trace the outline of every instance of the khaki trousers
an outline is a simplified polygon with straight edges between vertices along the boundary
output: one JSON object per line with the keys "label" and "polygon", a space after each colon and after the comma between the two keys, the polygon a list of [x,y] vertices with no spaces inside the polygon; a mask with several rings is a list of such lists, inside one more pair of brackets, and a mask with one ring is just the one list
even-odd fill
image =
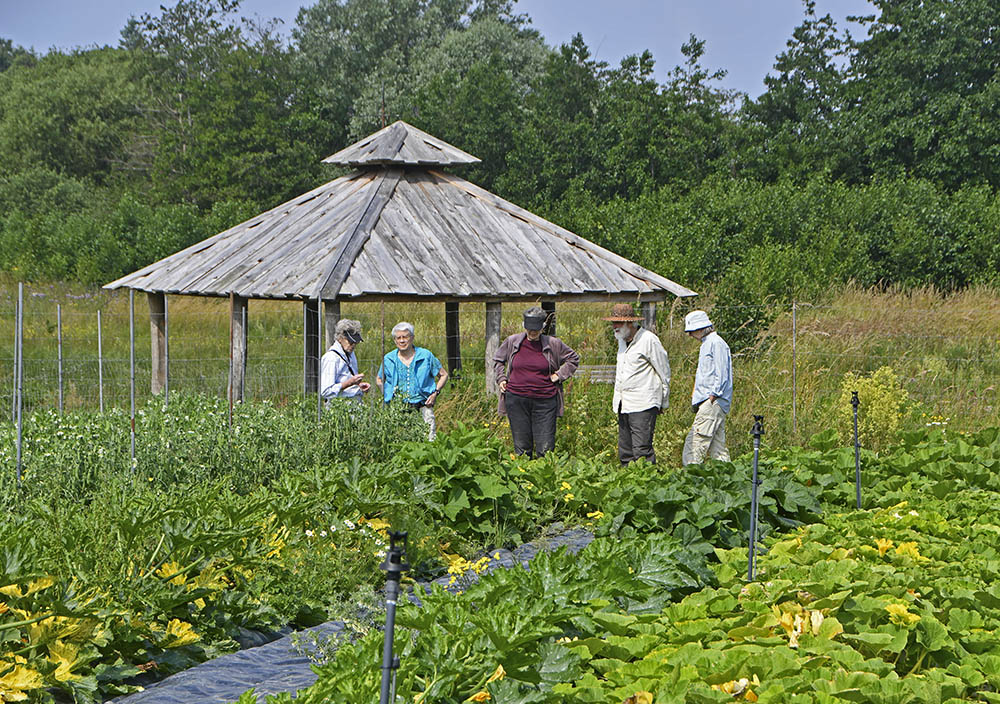
{"label": "khaki trousers", "polygon": [[706,458],[729,461],[730,457],[726,446],[725,425],[726,414],[717,403],[712,403],[707,400],[699,406],[692,425],[684,444],[682,459],[684,465],[703,463]]}

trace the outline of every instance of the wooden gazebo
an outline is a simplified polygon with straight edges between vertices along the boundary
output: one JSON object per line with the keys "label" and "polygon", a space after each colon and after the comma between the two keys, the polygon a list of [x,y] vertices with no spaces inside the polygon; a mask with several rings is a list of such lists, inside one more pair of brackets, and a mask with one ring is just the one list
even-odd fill
{"label": "wooden gazebo", "polygon": [[353,172],[106,285],[105,289],[129,288],[148,293],[152,334],[152,391],[157,394],[166,383],[165,294],[229,297],[233,331],[232,397],[242,399],[246,356],[246,320],[248,299],[302,300],[305,310],[305,374],[307,391],[318,387],[321,323],[329,346],[342,301],[444,301],[450,368],[458,361],[458,302],[483,302],[486,307],[486,365],[499,342],[502,301],[540,301],[551,310],[556,300],[641,300],[644,314],[652,322],[656,303],[669,296],[695,296],[693,291],[590,242],[442,169],[479,162],[477,158],[400,120],[323,160],[328,163],[356,168]]}

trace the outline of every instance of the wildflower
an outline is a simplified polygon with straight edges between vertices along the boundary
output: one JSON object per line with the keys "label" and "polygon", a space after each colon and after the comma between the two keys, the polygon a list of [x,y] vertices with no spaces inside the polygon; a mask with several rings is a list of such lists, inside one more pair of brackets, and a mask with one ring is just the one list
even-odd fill
{"label": "wildflower", "polygon": [[323,531],[320,531],[320,537],[324,537],[324,539],[327,535],[327,533],[325,530],[321,530]]}
{"label": "wildflower", "polygon": [[345,527],[349,529],[349,530],[353,530],[355,528],[355,524],[351,521],[345,518],[344,523]]}
{"label": "wildflower", "polygon": [[565,490],[569,491],[568,490],[572,489],[572,486],[568,483],[564,481],[561,484],[561,489]]}
{"label": "wildflower", "polygon": [[564,502],[568,502],[567,503],[575,498],[574,494],[570,493],[566,493],[564,496]]}
{"label": "wildflower", "polygon": [[601,520],[604,516],[603,512],[599,510],[595,510],[586,514],[587,518],[595,520]]}
{"label": "wildflower", "polygon": [[305,535],[310,538],[314,536],[314,534],[312,530],[307,529],[305,532]]}

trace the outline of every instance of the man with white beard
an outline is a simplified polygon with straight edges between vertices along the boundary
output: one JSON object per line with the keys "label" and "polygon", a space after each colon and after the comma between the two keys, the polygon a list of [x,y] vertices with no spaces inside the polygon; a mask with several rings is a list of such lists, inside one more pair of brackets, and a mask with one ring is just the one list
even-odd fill
{"label": "man with white beard", "polygon": [[654,333],[638,326],[642,319],[634,314],[631,305],[624,303],[614,305],[611,315],[603,319],[612,323],[618,346],[613,404],[619,426],[618,453],[620,461],[623,465],[644,457],[654,464],[656,460],[653,446],[653,438],[657,416],[669,406],[670,369],[668,356],[660,340]]}

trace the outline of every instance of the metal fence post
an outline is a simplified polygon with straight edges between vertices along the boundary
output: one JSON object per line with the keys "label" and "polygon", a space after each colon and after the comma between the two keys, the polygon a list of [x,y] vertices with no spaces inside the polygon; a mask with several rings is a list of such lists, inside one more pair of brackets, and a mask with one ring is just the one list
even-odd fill
{"label": "metal fence post", "polygon": [[61,304],[57,304],[57,338],[58,352],[57,356],[58,362],[58,410],[61,415],[64,409],[63,404],[63,355],[62,334],[61,311]]}
{"label": "metal fence post", "polygon": [[135,431],[135,336],[134,313],[134,289],[129,288],[129,326],[130,348],[130,440],[132,468],[135,472],[136,464],[136,453],[135,448],[136,444]]}
{"label": "metal fence post", "polygon": [[756,561],[756,549],[758,525],[759,498],[758,489],[760,482],[758,472],[758,466],[761,434],[764,435],[763,424],[763,416],[754,414],[754,423],[751,433],[753,437],[753,460],[750,517],[748,561],[748,581],[753,581],[755,577]]}
{"label": "metal fence post", "polygon": [[797,332],[797,322],[796,318],[797,308],[796,302],[794,299],[792,302],[792,399],[792,424],[793,438],[797,438],[797,363],[796,354]]}
{"label": "metal fence post", "polygon": [[16,439],[16,475],[18,489],[22,484],[22,444],[23,440],[22,429],[23,385],[23,282],[18,283],[18,298],[15,319],[15,393]]}
{"label": "metal fence post", "polygon": [[102,326],[101,309],[97,310],[97,330],[98,364],[99,398],[99,410],[102,414],[104,411],[103,378],[103,363],[102,340]]}
{"label": "metal fence post", "polygon": [[164,293],[163,299],[164,325],[164,364],[165,368],[164,385],[164,408],[168,407],[169,403],[169,382],[170,376],[169,353],[170,338],[169,335],[169,326],[168,303],[167,297]]}
{"label": "metal fence post", "polygon": [[322,396],[323,387],[322,372],[322,359],[324,352],[323,307],[323,303],[321,297],[317,301],[317,310],[316,308],[317,321],[317,421],[321,421],[323,397]]}
{"label": "metal fence post", "polygon": [[853,409],[854,447],[855,451],[856,475],[856,508],[860,510],[862,506],[861,495],[860,449],[858,429],[858,409],[860,404],[858,392],[856,390],[852,392],[851,402]]}
{"label": "metal fence post", "polygon": [[11,408],[11,418],[12,424],[16,424],[17,412],[17,374],[19,355],[18,342],[19,338],[18,335],[19,305],[17,299],[15,301],[13,327],[14,329],[14,338],[13,343],[14,347],[13,368]]}

